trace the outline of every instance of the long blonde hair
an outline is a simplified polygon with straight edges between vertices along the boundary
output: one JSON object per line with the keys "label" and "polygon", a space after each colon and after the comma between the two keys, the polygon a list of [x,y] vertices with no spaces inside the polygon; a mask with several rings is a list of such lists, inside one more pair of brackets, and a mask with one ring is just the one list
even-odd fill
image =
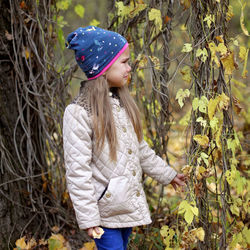
{"label": "long blonde hair", "polygon": [[[101,151],[104,145],[105,137],[107,140],[109,145],[110,157],[111,160],[116,161],[117,155],[116,156],[118,142],[112,109],[109,98],[109,86],[107,81],[105,77],[101,76],[96,79],[85,82],[83,88],[87,88],[87,91],[84,91],[87,96],[87,101],[89,106],[92,119],[93,123],[94,137],[95,135],[97,149]],[[132,123],[139,142],[141,142],[143,138],[142,127],[141,123],[139,110],[135,102],[131,96],[127,86],[124,86],[117,89],[121,104],[125,109]]]}

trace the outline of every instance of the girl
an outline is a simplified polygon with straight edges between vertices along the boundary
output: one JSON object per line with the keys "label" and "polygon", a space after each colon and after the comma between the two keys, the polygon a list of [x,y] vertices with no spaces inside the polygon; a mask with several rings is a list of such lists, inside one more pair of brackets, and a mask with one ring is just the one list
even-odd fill
{"label": "girl", "polygon": [[74,50],[77,63],[87,76],[88,80],[82,84],[79,95],[75,99],[65,110],[63,132],[66,175],[68,189],[74,208],[79,227],[86,230],[90,238],[100,233],[103,227],[104,233],[100,239],[95,239],[98,249],[114,249],[121,250],[126,249],[128,240],[132,227],[151,223],[150,215],[142,183],[142,176],[143,172],[165,185],[170,183],[175,187],[184,185],[184,175],[178,174],[150,149],[143,137],[139,111],[128,90],[126,84],[131,68],[128,63],[129,59],[129,48],[126,39],[117,33],[92,26],[79,28],[67,37],[67,48]]}

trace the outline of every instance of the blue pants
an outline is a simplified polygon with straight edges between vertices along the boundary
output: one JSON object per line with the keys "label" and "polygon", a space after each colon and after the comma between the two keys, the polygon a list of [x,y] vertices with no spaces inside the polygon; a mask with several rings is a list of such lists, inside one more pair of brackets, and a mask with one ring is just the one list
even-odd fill
{"label": "blue pants", "polygon": [[101,238],[102,239],[95,239],[95,242],[98,250],[126,250],[127,248],[128,239],[132,231],[132,228],[124,228],[112,229],[103,227],[104,233]]}

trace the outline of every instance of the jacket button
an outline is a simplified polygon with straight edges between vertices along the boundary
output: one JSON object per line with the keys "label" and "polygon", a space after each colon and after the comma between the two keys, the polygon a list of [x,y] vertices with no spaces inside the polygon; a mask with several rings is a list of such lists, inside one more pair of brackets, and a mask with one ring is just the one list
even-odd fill
{"label": "jacket button", "polygon": [[130,149],[128,149],[128,154],[132,154],[132,150]]}
{"label": "jacket button", "polygon": [[126,134],[127,130],[124,126],[123,128],[123,132],[125,132]]}
{"label": "jacket button", "polygon": [[136,171],[134,169],[132,173],[133,175],[134,177],[136,175]]}
{"label": "jacket button", "polygon": [[140,192],[138,191],[137,190],[136,196],[139,197],[140,196]]}
{"label": "jacket button", "polygon": [[117,107],[117,111],[120,112],[120,107]]}
{"label": "jacket button", "polygon": [[107,198],[110,198],[111,196],[110,192],[109,194],[108,192],[106,195]]}

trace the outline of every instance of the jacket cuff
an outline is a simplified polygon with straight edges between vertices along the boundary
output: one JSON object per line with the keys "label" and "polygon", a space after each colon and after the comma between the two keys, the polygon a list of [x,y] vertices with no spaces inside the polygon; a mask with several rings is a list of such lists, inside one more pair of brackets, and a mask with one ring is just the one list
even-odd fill
{"label": "jacket cuff", "polygon": [[100,226],[101,223],[100,220],[94,220],[96,221],[92,221],[87,223],[82,223],[80,224],[79,222],[79,228],[83,230],[85,230],[89,228]]}
{"label": "jacket cuff", "polygon": [[169,167],[168,168],[167,174],[168,173],[164,181],[164,185],[170,184],[172,180],[176,177],[177,173],[173,168]]}

